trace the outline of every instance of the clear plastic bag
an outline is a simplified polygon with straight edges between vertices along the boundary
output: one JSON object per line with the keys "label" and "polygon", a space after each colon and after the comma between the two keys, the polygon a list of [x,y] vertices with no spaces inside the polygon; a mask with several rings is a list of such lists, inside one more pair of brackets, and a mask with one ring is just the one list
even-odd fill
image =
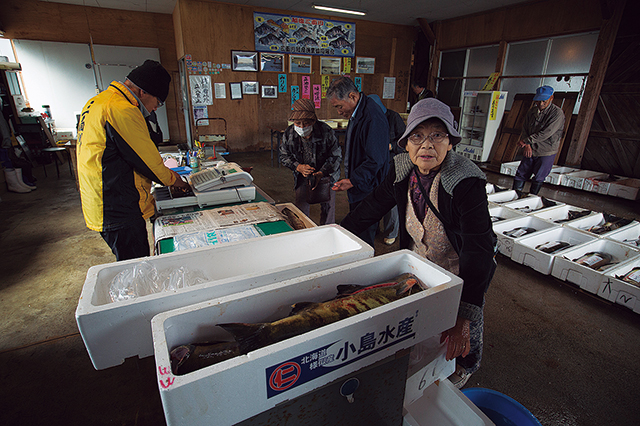
{"label": "clear plastic bag", "polygon": [[143,261],[135,265],[122,271],[110,282],[109,295],[112,302],[127,300],[142,296],[168,291],[174,291],[194,285],[200,284],[206,282],[206,278],[201,271],[190,271],[184,267],[180,267],[176,269],[167,269],[159,272],[153,264],[147,261]]}

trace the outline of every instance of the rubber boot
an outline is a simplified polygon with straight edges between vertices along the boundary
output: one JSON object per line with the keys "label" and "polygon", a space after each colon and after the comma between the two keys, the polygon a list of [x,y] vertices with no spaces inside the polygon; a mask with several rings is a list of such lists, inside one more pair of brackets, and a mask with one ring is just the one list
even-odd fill
{"label": "rubber boot", "polygon": [[36,184],[31,184],[24,181],[24,179],[22,175],[22,169],[18,168],[15,169],[17,178],[19,183],[25,186],[31,190],[34,190],[38,188],[34,185]]}
{"label": "rubber boot", "polygon": [[544,182],[538,182],[533,181],[531,184],[529,193],[535,195],[537,195],[542,187],[543,183]]}
{"label": "rubber boot", "polygon": [[26,186],[23,186],[19,184],[17,176],[15,169],[4,169],[8,192],[9,190],[10,192],[23,193],[28,193],[32,191]]}
{"label": "rubber boot", "polygon": [[512,189],[514,189],[516,191],[518,198],[522,198],[523,194],[524,185],[525,183],[524,181],[516,180],[514,178]]}

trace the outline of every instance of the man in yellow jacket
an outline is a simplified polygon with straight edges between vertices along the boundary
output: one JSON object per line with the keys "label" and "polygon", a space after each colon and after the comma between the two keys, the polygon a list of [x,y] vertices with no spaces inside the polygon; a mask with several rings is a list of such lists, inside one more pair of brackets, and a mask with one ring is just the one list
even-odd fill
{"label": "man in yellow jacket", "polygon": [[185,189],[189,186],[178,174],[163,165],[163,161],[149,134],[145,117],[164,104],[168,94],[171,77],[161,64],[149,59],[140,66],[131,71],[123,84],[114,80],[106,90],[89,100],[83,109],[78,128],[77,157],[79,183],[83,213],[87,227],[100,233],[112,250],[118,261],[150,255],[150,251],[145,220],[151,217],[155,210],[154,200],[150,192],[152,181]]}

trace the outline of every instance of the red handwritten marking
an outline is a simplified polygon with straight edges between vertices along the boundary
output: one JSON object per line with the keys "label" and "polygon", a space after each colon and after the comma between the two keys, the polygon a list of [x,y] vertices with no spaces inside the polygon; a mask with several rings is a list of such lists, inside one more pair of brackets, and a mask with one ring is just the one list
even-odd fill
{"label": "red handwritten marking", "polygon": [[169,368],[165,367],[160,367],[159,365],[158,369],[160,374],[163,375],[170,374],[170,372]]}
{"label": "red handwritten marking", "polygon": [[165,384],[162,379],[161,381],[160,379],[160,385],[165,389],[166,389],[174,383],[175,379],[176,378],[170,377],[166,379],[166,386]]}

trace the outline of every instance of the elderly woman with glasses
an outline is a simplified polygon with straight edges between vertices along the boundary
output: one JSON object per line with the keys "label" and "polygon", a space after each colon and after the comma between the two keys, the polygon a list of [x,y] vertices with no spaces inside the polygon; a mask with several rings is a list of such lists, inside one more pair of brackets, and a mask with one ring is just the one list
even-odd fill
{"label": "elderly woman with glasses", "polygon": [[407,248],[462,278],[464,282],[456,326],[442,334],[442,341],[447,340],[447,360],[456,358],[456,371],[449,379],[458,387],[462,387],[472,373],[479,369],[482,351],[483,316],[484,296],[496,267],[494,256],[496,239],[488,210],[485,176],[473,162],[451,150],[462,138],[456,129],[453,115],[449,107],[434,97],[419,101],[411,110],[406,130],[397,143],[408,152],[394,156],[394,163],[385,180],[352,212],[343,219],[341,225],[356,234],[379,220],[397,204],[400,218],[400,248]]}

